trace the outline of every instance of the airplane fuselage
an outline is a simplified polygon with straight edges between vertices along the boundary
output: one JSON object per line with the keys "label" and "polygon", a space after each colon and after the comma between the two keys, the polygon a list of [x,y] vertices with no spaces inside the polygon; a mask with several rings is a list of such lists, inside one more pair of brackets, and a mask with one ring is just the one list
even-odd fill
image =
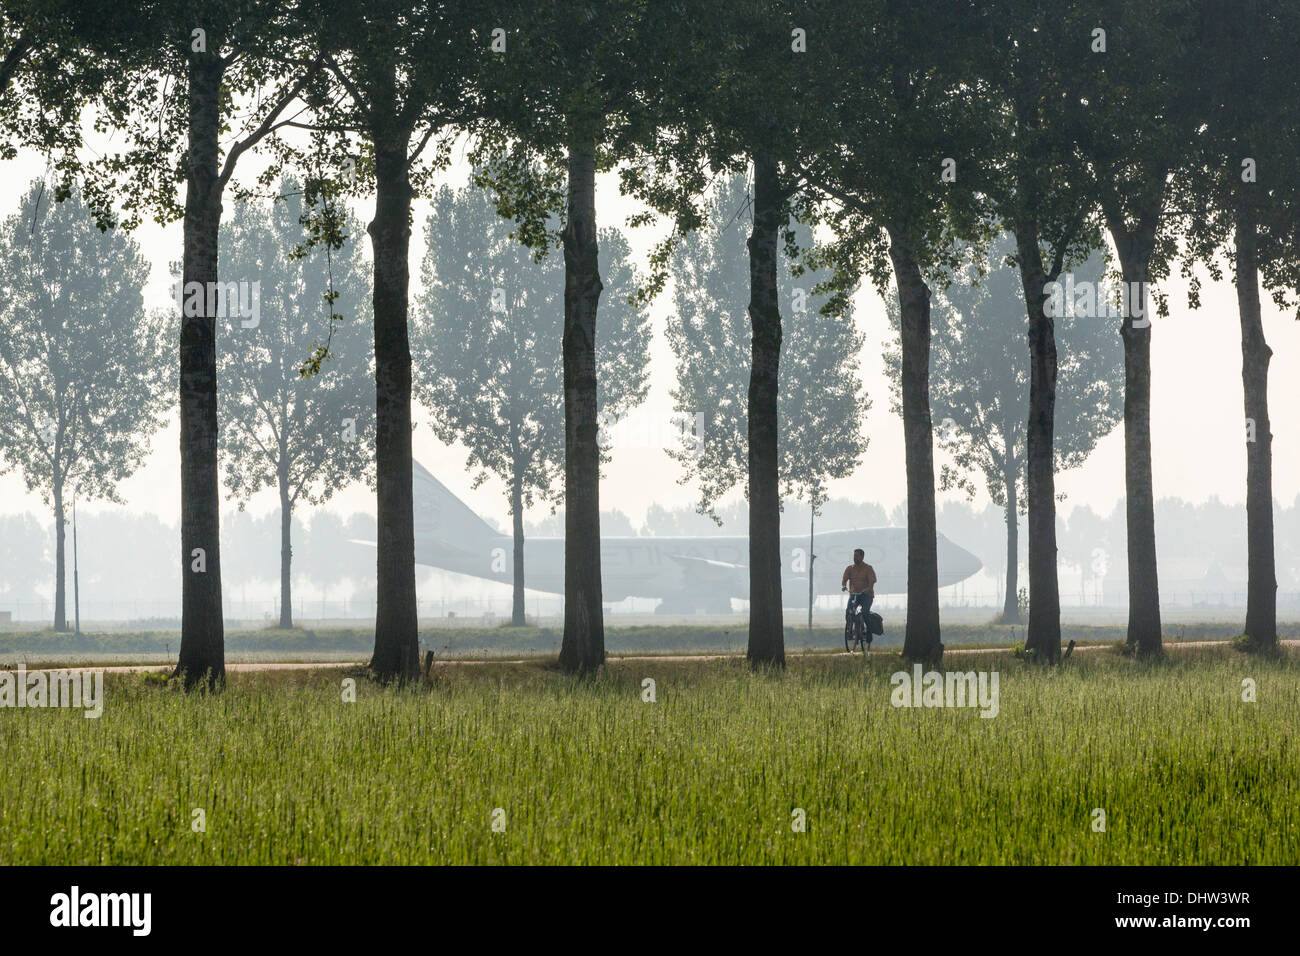
{"label": "airplane fuselage", "polygon": [[[748,538],[730,536],[674,537],[639,536],[602,538],[601,545],[602,589],[606,601],[617,601],[628,597],[661,598],[703,590],[723,598],[748,598]],[[814,536],[814,589],[817,594],[839,593],[841,578],[855,548],[863,548],[878,577],[877,594],[906,592],[907,557],[906,528],[878,528],[827,532]],[[417,542],[417,561],[451,571],[508,584],[513,582],[513,539],[503,534],[469,549],[443,542]],[[525,582],[528,589],[562,594],[564,586],[564,538],[525,538],[524,551]],[[806,597],[809,561],[807,537],[782,536],[782,589]],[[939,543],[939,586],[953,584],[980,569],[979,561],[941,536]]]}
{"label": "airplane fuselage", "polygon": [[[661,610],[730,610],[730,599],[749,598],[749,545],[747,537],[718,535],[686,537],[603,537],[600,544],[603,599],[611,603],[631,597],[662,599]],[[507,585],[513,584],[514,540],[492,528],[417,462],[413,462],[416,562],[422,564]],[[815,535],[814,590],[816,594],[838,593],[844,568],[851,563],[853,550],[861,547],[878,575],[877,594],[904,593],[907,588],[907,531],[903,527],[826,531]],[[564,590],[565,543],[562,537],[525,537],[523,552],[525,585],[529,590],[562,594]],[[810,558],[807,535],[781,537],[782,587],[790,606],[806,604]],[[974,555],[938,535],[938,586],[953,584],[977,572],[981,565]]]}

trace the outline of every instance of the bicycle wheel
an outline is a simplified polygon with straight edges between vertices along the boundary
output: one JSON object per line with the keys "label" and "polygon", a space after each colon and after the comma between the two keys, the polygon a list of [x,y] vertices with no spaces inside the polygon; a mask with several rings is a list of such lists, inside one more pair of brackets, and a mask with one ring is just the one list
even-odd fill
{"label": "bicycle wheel", "polygon": [[844,634],[844,641],[846,652],[852,653],[853,647],[853,636],[852,619],[846,619]]}
{"label": "bicycle wheel", "polygon": [[855,648],[861,651],[865,655],[867,649],[866,632],[866,626],[861,614],[855,614],[854,619],[854,640]]}

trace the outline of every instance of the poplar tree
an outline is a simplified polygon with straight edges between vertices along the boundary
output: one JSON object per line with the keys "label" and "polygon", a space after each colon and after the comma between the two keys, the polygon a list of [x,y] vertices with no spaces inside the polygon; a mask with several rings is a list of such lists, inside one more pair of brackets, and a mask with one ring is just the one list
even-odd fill
{"label": "poplar tree", "polygon": [[54,631],[68,631],[65,594],[65,520],[69,496],[122,502],[117,486],[136,471],[150,451],[150,441],[168,404],[169,324],[165,315],[146,316],[142,293],[149,269],[136,244],[122,234],[101,232],[75,193],[57,204],[41,180],[31,184],[17,212],[0,225],[0,474],[17,467],[29,491],[38,492],[53,512],[55,528]]}
{"label": "poplar tree", "polygon": [[[749,321],[746,313],[747,273],[745,238],[750,194],[745,176],[735,175],[722,182],[710,203],[710,228],[685,236],[673,256],[674,308],[667,331],[677,362],[677,385],[673,392],[675,410],[687,422],[702,426],[689,442],[669,452],[683,467],[683,481],[694,480],[701,486],[697,510],[718,520],[714,507],[721,496],[746,481],[748,407],[746,397]],[[854,327],[851,313],[824,314],[827,299],[816,289],[828,274],[799,271],[797,262],[780,269],[778,294],[791,313],[783,334],[779,384],[781,497],[809,500],[809,616],[812,608],[812,561],[815,525],[830,480],[853,477],[868,443],[861,430],[870,404],[863,392],[858,359],[864,339]],[[796,223],[790,238],[801,248],[812,248],[811,229]]]}
{"label": "poplar tree", "polygon": [[[486,115],[480,73],[493,54],[494,35],[509,7],[508,3],[441,4],[411,0],[380,0],[362,5],[325,0],[312,0],[301,9],[301,22],[323,62],[325,74],[306,91],[311,107],[312,146],[283,159],[314,170],[306,182],[308,196],[333,199],[374,189],[375,213],[367,228],[372,243],[377,537],[375,644],[370,666],[380,681],[408,681],[418,676],[418,631],[415,570],[411,417],[412,379],[409,327],[409,257],[413,200],[426,189],[433,171],[449,163],[454,137]],[[326,214],[317,219],[317,241],[337,244],[337,218]],[[310,372],[327,353],[314,350]]]}
{"label": "poplar tree", "polygon": [[561,249],[565,266],[562,350],[564,418],[565,618],[559,663],[567,672],[589,674],[604,664],[605,652],[600,549],[599,473],[601,456],[598,402],[598,309],[604,287],[599,268],[596,177],[630,152],[632,144],[652,135],[657,122],[652,79],[683,25],[668,22],[673,3],[660,6],[629,0],[583,5],[548,0],[513,15],[499,37],[499,57],[488,81],[492,106],[477,156],[483,167],[476,181],[493,189],[499,213],[516,220],[515,235],[541,255]]}
{"label": "poplar tree", "polygon": [[[835,231],[835,240],[813,258],[835,266],[837,294],[846,298],[864,277],[882,291],[896,288],[901,311],[901,354],[899,373],[907,482],[907,616],[903,653],[908,659],[934,661],[941,652],[932,424],[930,402],[931,299],[935,288],[943,289],[968,254],[988,238],[990,214],[985,196],[967,186],[965,176],[978,179],[977,166],[993,155],[996,136],[970,77],[987,41],[984,14],[976,3],[845,0],[816,6],[814,26],[825,42],[818,50],[818,70],[804,96],[818,104],[819,131],[802,144],[798,168],[809,183],[823,220]],[[935,23],[943,23],[944,43],[932,42]]]}
{"label": "poplar tree", "polygon": [[[315,249],[300,257],[287,254],[304,241],[304,198],[297,182],[289,178],[280,185],[283,199],[268,206],[253,202],[240,203],[224,228],[227,236],[219,262],[223,274],[259,275],[259,317],[253,328],[234,328],[219,356],[221,447],[228,493],[242,508],[252,496],[269,487],[277,492],[280,515],[280,627],[292,628],[292,518],[298,504],[321,505],[348,484],[369,475],[373,461],[373,382],[369,346],[369,282],[357,242],[361,230],[357,220],[345,221],[347,240],[336,250]],[[330,354],[317,375],[301,375],[301,366],[337,307],[339,316],[330,335]]]}
{"label": "poplar tree", "polygon": [[[444,443],[462,442],[468,449],[467,467],[478,468],[476,487],[491,473],[505,482],[513,528],[512,626],[525,625],[524,510],[536,501],[559,498],[556,480],[564,468],[564,411],[562,393],[563,264],[552,255],[535,260],[526,246],[511,237],[510,222],[498,215],[488,192],[473,186],[454,192],[445,186],[437,193],[427,225],[427,244],[413,340],[416,394],[433,413],[433,430]],[[644,399],[648,389],[650,325],[646,308],[630,303],[639,283],[627,242],[619,231],[605,228],[600,235],[600,265],[608,296],[602,312],[603,341],[597,348],[599,418],[615,422]]]}
{"label": "poplar tree", "polygon": [[[182,220],[182,248],[179,365],[182,617],[177,669],[187,688],[223,686],[225,671],[219,520],[220,496],[217,407],[217,324],[229,321],[230,296],[218,292],[218,251],[223,200],[241,158],[294,120],[291,108],[321,64],[309,54],[286,6],[273,0],[150,0],[122,22],[125,32],[118,45],[103,52],[111,69],[95,99],[98,126],[114,130],[127,146],[68,171],[81,178],[85,195],[102,227],[136,228],[146,214],[161,224]],[[223,149],[221,135],[233,129],[236,137]],[[244,295],[257,276],[242,276]],[[184,182],[184,200],[176,189]]]}
{"label": "poplar tree", "polygon": [[[1028,422],[1032,422],[1032,355],[1025,350],[1026,328],[1021,269],[1006,262],[1015,258],[1016,237],[1004,234],[990,249],[990,271],[978,280],[971,268],[934,300],[931,405],[938,447],[952,455],[953,464],[940,467],[940,489],[960,489],[972,498],[977,490],[971,476],[980,478],[992,502],[1005,511],[1006,583],[1002,623],[1021,623],[1018,602],[1019,515],[1026,512]],[[1079,466],[1119,421],[1123,384],[1121,346],[1106,321],[1076,311],[1068,301],[1060,314],[1051,315],[1054,342],[1059,343],[1059,381],[1052,391],[1060,425],[1054,432],[1052,472]],[[1098,253],[1066,275],[1069,287],[1101,284],[1105,269],[1103,257]],[[895,346],[885,354],[896,409],[899,402],[900,353]],[[897,302],[889,301],[889,319],[897,332],[899,325]]]}
{"label": "poplar tree", "polygon": [[1277,648],[1277,572],[1273,510],[1271,417],[1268,400],[1268,372],[1272,351],[1265,338],[1261,312],[1261,284],[1280,308],[1297,308],[1296,292],[1300,290],[1300,202],[1296,189],[1300,148],[1300,83],[1294,63],[1294,41],[1300,26],[1300,10],[1293,4],[1276,0],[1250,0],[1236,5],[1213,4],[1210,15],[1217,56],[1209,77],[1207,122],[1198,137],[1189,174],[1175,182],[1176,204],[1182,207],[1187,238],[1181,272],[1189,280],[1191,305],[1199,306],[1200,283],[1193,267],[1203,263],[1217,282],[1225,274],[1220,256],[1226,254],[1236,288],[1241,336],[1246,457],[1247,601],[1244,630],[1251,648],[1267,650]]}
{"label": "poplar tree", "polygon": [[1128,647],[1143,655],[1159,654],[1163,648],[1157,564],[1151,437],[1151,347],[1158,319],[1169,314],[1164,296],[1152,296],[1153,284],[1167,278],[1177,253],[1178,223],[1171,186],[1191,162],[1197,129],[1207,120],[1206,64],[1215,58],[1216,25],[1206,0],[1153,0],[1147,4],[1111,3],[1095,26],[1074,31],[1075,49],[1091,53],[1078,70],[1066,74],[1067,86],[1061,104],[1089,173],[1088,189],[1100,207],[1119,260],[1124,290],[1121,326],[1126,376],[1124,415],[1128,577]]}

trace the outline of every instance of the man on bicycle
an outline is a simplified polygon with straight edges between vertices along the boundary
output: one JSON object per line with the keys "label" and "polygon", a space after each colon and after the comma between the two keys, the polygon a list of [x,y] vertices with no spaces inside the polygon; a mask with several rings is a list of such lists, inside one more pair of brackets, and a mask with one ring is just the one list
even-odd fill
{"label": "man on bicycle", "polygon": [[874,600],[874,586],[877,581],[877,576],[872,566],[866,563],[864,549],[855,549],[853,553],[853,563],[846,568],[842,577],[842,591],[848,591],[850,595],[846,611],[846,622],[851,619],[855,607],[860,607],[864,622]]}

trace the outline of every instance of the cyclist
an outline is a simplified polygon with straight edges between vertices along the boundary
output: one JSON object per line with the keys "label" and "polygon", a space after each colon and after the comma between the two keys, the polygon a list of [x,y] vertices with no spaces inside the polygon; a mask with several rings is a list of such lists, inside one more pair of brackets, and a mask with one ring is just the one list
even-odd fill
{"label": "cyclist", "polygon": [[853,563],[846,568],[842,577],[842,591],[848,591],[850,595],[846,610],[846,623],[851,620],[855,606],[861,607],[864,624],[874,599],[874,586],[877,581],[877,576],[872,566],[866,563],[864,550],[859,548],[853,551]]}

